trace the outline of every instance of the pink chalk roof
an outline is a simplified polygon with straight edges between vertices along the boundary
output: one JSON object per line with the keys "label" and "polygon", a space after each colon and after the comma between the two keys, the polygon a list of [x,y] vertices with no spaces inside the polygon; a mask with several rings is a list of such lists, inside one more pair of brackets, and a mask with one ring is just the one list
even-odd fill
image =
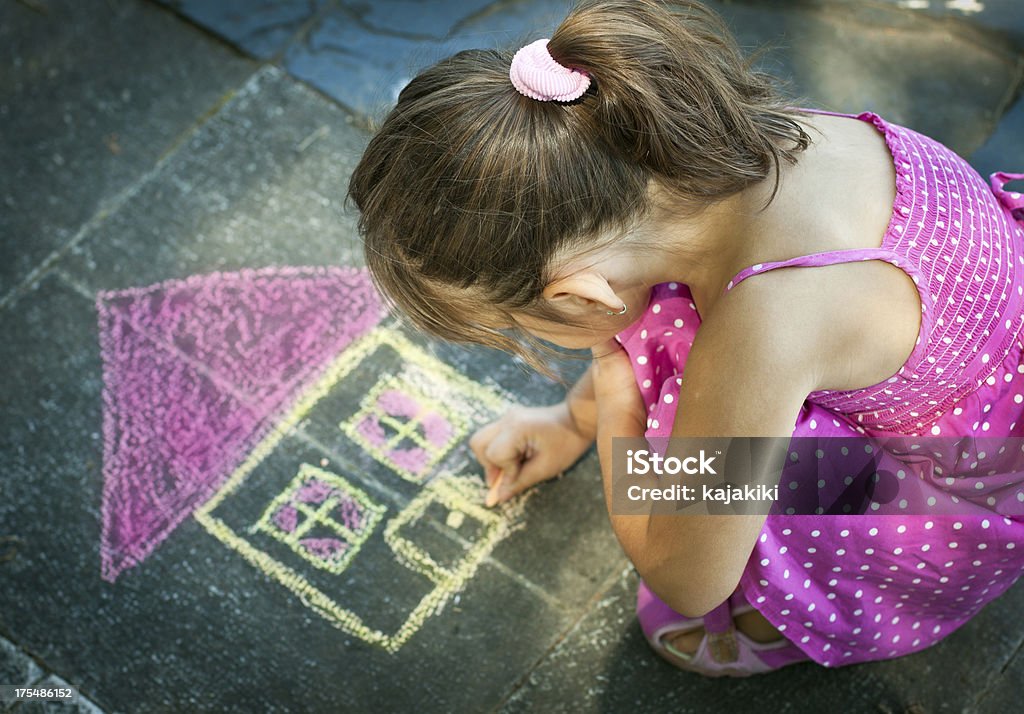
{"label": "pink chalk roof", "polygon": [[141,288],[101,292],[97,297],[103,373],[104,437],[102,523],[102,576],[112,583],[122,571],[141,562],[186,518],[207,500],[309,383],[352,342],[377,324],[385,312],[366,271],[350,268],[271,268],[196,276]]}

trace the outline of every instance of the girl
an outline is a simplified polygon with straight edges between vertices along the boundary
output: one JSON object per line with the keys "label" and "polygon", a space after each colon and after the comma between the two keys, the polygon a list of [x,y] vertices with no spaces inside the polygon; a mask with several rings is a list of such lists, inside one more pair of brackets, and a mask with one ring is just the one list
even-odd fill
{"label": "girl", "polygon": [[[471,446],[485,469],[492,505],[570,467],[596,438],[608,498],[612,436],[1018,435],[1024,432],[1024,231],[1014,210],[1024,202],[1001,187],[1008,175],[995,174],[992,191],[966,163],[940,144],[870,113],[848,116],[788,108],[765,77],[749,69],[718,19],[695,2],[669,11],[653,0],[596,0],[580,3],[551,36],[517,52],[465,51],[423,72],[406,87],[353,174],[349,193],[359,208],[368,265],[381,291],[419,327],[448,339],[506,348],[544,370],[540,341],[593,352],[593,364],[560,405],[516,410],[473,435]],[[1020,517],[1024,486],[1014,474],[1002,475],[916,458],[899,473],[918,479],[936,516],[610,516],[615,533],[643,579],[638,596],[638,618],[654,649],[678,666],[712,675],[746,675],[809,659],[827,667],[893,657],[925,648],[949,634],[1017,580],[1024,564],[1024,520]]]}

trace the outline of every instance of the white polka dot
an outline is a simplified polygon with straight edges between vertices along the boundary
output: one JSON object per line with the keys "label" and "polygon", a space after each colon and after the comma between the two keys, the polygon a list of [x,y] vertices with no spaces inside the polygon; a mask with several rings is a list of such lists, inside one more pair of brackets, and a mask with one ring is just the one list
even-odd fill
{"label": "white polka dot", "polygon": [[661,309],[661,305],[657,303],[655,303],[652,308],[652,312],[656,314],[660,313]]}
{"label": "white polka dot", "polygon": [[671,403],[675,400],[672,394],[665,394],[664,399],[665,403]]}
{"label": "white polka dot", "polygon": [[638,364],[643,365],[647,364],[648,363],[648,359],[645,355],[640,355],[636,360]]}

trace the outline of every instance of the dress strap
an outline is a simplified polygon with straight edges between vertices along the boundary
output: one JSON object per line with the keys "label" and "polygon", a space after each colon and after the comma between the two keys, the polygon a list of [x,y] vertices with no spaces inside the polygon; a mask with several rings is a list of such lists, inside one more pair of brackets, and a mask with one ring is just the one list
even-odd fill
{"label": "dress strap", "polygon": [[752,275],[780,268],[793,267],[816,267],[868,260],[882,260],[893,264],[910,273],[916,284],[919,280],[909,262],[890,250],[879,248],[872,249],[853,249],[822,252],[800,256],[786,260],[761,263],[743,269],[731,279],[724,290],[727,292],[744,280]]}
{"label": "dress strap", "polygon": [[728,283],[723,294],[728,292],[741,282],[753,275],[787,267],[818,267],[859,261],[880,260],[891,264],[900,269],[910,277],[917,289],[921,302],[922,315],[918,339],[912,354],[901,369],[901,373],[916,368],[924,355],[934,322],[934,300],[927,287],[927,282],[916,265],[902,256],[890,250],[881,248],[851,249],[808,254],[782,261],[767,262],[751,266],[740,271]]}

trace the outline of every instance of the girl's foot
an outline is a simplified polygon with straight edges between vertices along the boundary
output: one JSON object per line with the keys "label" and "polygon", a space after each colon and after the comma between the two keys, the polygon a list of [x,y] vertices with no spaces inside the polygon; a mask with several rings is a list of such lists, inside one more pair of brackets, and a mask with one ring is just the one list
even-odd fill
{"label": "girl's foot", "polygon": [[688,618],[673,610],[661,600],[641,581],[637,596],[637,616],[645,637],[656,653],[678,668],[711,677],[726,676],[742,677],[767,672],[809,659],[808,655],[783,636],[747,601],[739,587],[726,601],[699,618]]}
{"label": "girl's foot", "polygon": [[[733,618],[736,629],[758,643],[768,643],[783,639],[783,635],[759,612],[755,610],[737,615]],[[682,632],[672,635],[667,635],[663,638],[666,643],[676,650],[688,654],[695,654],[706,632],[702,626],[696,629]]]}

